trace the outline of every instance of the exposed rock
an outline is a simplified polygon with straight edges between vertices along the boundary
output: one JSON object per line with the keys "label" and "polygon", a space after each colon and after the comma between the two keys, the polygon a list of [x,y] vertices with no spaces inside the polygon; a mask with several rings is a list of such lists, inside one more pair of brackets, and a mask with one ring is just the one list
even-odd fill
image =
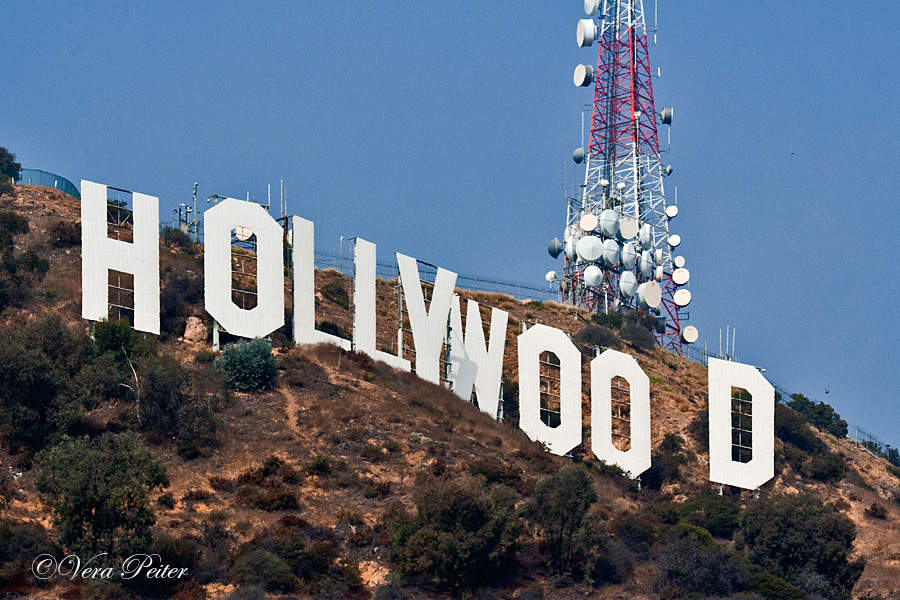
{"label": "exposed rock", "polygon": [[191,316],[187,318],[185,332],[183,338],[186,342],[197,343],[205,343],[208,339],[208,329],[198,317]]}

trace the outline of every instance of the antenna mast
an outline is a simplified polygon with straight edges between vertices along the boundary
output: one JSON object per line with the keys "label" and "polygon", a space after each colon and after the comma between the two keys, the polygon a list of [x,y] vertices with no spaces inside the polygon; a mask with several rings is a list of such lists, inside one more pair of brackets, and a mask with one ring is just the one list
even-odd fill
{"label": "antenna mast", "polygon": [[678,210],[676,204],[666,205],[664,180],[674,169],[661,163],[657,126],[671,125],[674,109],[668,108],[655,112],[643,0],[584,0],[584,9],[590,18],[578,20],[576,41],[580,47],[591,47],[596,40],[599,47],[598,65],[578,65],[573,79],[576,86],[595,88],[587,148],[578,147],[572,155],[576,164],[584,164],[584,184],[568,201],[564,243],[554,238],[547,249],[554,258],[564,253],[564,269],[560,285],[563,300],[593,310],[641,310],[658,316],[657,342],[675,352],[683,353],[682,343],[696,341],[698,333],[695,327],[684,327],[691,293],[684,287],[690,278],[682,257],[673,253],[682,240],[668,228]]}

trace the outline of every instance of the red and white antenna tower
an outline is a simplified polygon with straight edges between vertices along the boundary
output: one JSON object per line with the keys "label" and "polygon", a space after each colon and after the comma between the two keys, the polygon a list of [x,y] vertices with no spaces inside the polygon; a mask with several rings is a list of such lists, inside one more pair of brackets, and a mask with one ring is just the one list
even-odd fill
{"label": "red and white antenna tower", "polygon": [[[643,0],[584,0],[585,11],[591,18],[578,21],[577,42],[581,48],[599,44],[598,66],[578,65],[573,80],[578,87],[595,87],[588,148],[576,148],[572,158],[584,167],[584,182],[576,196],[569,198],[564,243],[555,238],[547,249],[554,258],[564,253],[565,267],[560,285],[564,301],[599,311],[643,310],[660,317],[656,335],[660,345],[682,354],[682,343],[697,341],[697,328],[684,326],[691,294],[685,286],[690,278],[682,257],[674,255],[681,238],[670,231],[670,222],[677,214],[677,205],[665,203],[664,179],[673,169],[661,163],[657,125],[671,125],[673,108],[655,112]],[[556,279],[556,273],[550,272],[547,280]]]}

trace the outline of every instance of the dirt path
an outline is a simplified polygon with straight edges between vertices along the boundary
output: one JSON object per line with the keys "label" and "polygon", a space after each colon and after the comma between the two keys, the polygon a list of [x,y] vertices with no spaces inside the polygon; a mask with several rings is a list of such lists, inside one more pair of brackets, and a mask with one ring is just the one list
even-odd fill
{"label": "dirt path", "polygon": [[298,400],[294,392],[284,385],[278,386],[277,391],[285,398],[286,402],[287,422],[289,427],[295,434],[299,434],[300,430],[297,419],[297,412],[300,407]]}

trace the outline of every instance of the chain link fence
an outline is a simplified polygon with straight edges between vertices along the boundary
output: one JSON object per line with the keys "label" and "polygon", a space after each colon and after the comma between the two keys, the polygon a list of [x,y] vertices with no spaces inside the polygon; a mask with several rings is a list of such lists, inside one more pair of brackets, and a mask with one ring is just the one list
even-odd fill
{"label": "chain link fence", "polygon": [[33,185],[53,187],[62,191],[74,197],[79,200],[81,199],[80,192],[76,186],[69,180],[58,175],[38,169],[21,169],[19,178],[15,180],[15,184],[20,185]]}

